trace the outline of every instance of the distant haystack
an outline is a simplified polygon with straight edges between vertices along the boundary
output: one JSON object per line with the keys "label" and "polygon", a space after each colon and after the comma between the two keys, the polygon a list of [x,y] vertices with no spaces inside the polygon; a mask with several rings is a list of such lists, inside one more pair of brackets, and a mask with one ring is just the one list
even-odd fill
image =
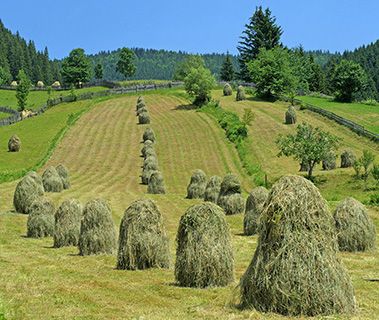
{"label": "distant haystack", "polygon": [[150,194],[164,194],[166,193],[163,176],[162,175],[160,171],[153,171],[150,175],[150,177],[148,181],[148,187],[147,192]]}
{"label": "distant haystack", "polygon": [[144,101],[139,101],[141,102],[137,102],[136,108],[137,114],[139,110],[143,109],[147,109],[146,104]]}
{"label": "distant haystack", "polygon": [[63,187],[65,189],[69,189],[71,186],[68,169],[62,164],[59,164],[56,168],[56,170],[62,181]]}
{"label": "distant haystack", "polygon": [[193,172],[193,173],[191,177],[190,182],[187,188],[187,198],[190,199],[200,199],[204,198],[205,189],[207,184],[207,178],[205,174],[202,170],[198,169]]}
{"label": "distant haystack", "polygon": [[219,197],[217,203],[220,207],[224,209],[226,215],[231,215],[241,213],[244,211],[245,205],[243,197],[241,195],[241,185],[238,177],[232,174],[227,174],[224,178],[221,184]]}
{"label": "distant haystack", "polygon": [[336,154],[332,151],[330,152],[329,152],[325,159],[322,160],[322,166],[323,170],[334,170],[336,167]]}
{"label": "distant haystack", "polygon": [[138,117],[139,121],[139,124],[150,124],[150,117],[148,113],[146,112],[141,113]]}
{"label": "distant haystack", "polygon": [[43,185],[46,192],[61,192],[63,189],[63,184],[62,180],[54,166],[49,166],[45,171],[42,176]]}
{"label": "distant haystack", "polygon": [[143,165],[143,169],[145,169],[147,167],[154,167],[158,168],[158,161],[156,156],[154,155],[150,155],[144,159]]}
{"label": "distant haystack", "polygon": [[29,209],[29,214],[27,222],[27,237],[40,238],[49,236],[53,236],[54,232],[54,223],[55,207],[51,200],[42,197],[35,200],[32,204]]}
{"label": "distant haystack", "polygon": [[158,170],[158,166],[157,163],[154,163],[150,162],[152,163],[147,163],[144,167],[142,172],[141,179],[142,184],[147,185],[148,185],[150,177],[153,172]]}
{"label": "distant haystack", "polygon": [[120,225],[119,242],[117,264],[117,269],[137,270],[141,270],[149,268],[168,268],[170,261],[169,244],[164,225],[163,226],[162,216],[156,204],[151,200],[137,200],[128,207],[125,212]]}
{"label": "distant haystack", "polygon": [[209,180],[205,190],[204,197],[204,201],[213,202],[213,203],[217,203],[220,191],[221,184],[222,180],[219,176],[212,176]]}
{"label": "distant haystack", "polygon": [[137,105],[138,103],[143,101],[144,103],[144,99],[143,96],[139,96],[137,99]]}
{"label": "distant haystack", "polygon": [[38,88],[43,88],[44,87],[44,83],[42,81],[38,81],[36,85]]}
{"label": "distant haystack", "polygon": [[12,81],[10,85],[12,87],[17,87],[18,85],[17,81]]}
{"label": "distant haystack", "polygon": [[149,157],[147,156],[152,156],[156,155],[153,142],[149,141],[151,140],[146,140],[142,149],[141,150],[141,155],[145,158]]}
{"label": "distant haystack", "polygon": [[236,97],[236,101],[241,101],[246,100],[245,91],[244,87],[242,86],[238,86]]}
{"label": "distant haystack", "polygon": [[138,109],[136,113],[137,116],[140,116],[140,114],[145,113],[149,112],[148,111],[146,107],[141,107],[143,108]]}
{"label": "distant haystack", "polygon": [[59,81],[55,81],[51,86],[53,88],[57,89],[61,87],[61,85]]}
{"label": "distant haystack", "polygon": [[223,88],[223,95],[226,96],[231,96],[233,91],[232,88],[229,83],[226,83]]}
{"label": "distant haystack", "polygon": [[291,105],[288,108],[288,109],[285,114],[285,124],[296,124],[297,119],[295,107]]}
{"label": "distant haystack", "polygon": [[246,202],[245,214],[244,219],[244,235],[255,235],[258,231],[259,219],[261,215],[265,201],[267,200],[268,194],[268,190],[263,187],[258,187],[253,189],[249,195]]}
{"label": "distant haystack", "polygon": [[209,287],[226,286],[234,280],[234,260],[229,227],[221,208],[211,202],[206,202],[201,204],[190,207],[183,215],[180,220],[177,236],[176,264],[175,265],[175,277],[177,282],[180,286],[202,288]]}
{"label": "distant haystack", "polygon": [[19,152],[21,147],[21,142],[20,138],[16,135],[14,135],[9,139],[8,144],[8,151],[11,152]]}
{"label": "distant haystack", "polygon": [[148,128],[144,131],[143,136],[143,142],[147,142],[145,141],[149,140],[154,143],[156,139],[155,136],[155,134],[152,128]]}
{"label": "distant haystack", "polygon": [[353,152],[349,150],[345,150],[341,155],[341,168],[345,168],[352,167],[356,159],[356,158]]}

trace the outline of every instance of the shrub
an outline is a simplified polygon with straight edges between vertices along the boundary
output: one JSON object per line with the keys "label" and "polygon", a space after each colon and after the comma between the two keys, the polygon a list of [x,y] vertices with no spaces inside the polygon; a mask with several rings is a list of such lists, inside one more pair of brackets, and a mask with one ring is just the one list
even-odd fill
{"label": "shrub", "polygon": [[34,238],[40,238],[49,236],[53,236],[54,232],[54,220],[55,208],[53,203],[49,199],[41,197],[36,199],[32,204],[29,209],[29,214],[27,222],[27,236]]}
{"label": "shrub", "polygon": [[374,193],[376,194],[371,194],[370,197],[369,204],[375,206],[379,206],[379,193]]}
{"label": "shrub", "polygon": [[193,172],[193,173],[191,177],[189,185],[187,187],[187,198],[190,199],[200,199],[204,198],[205,189],[207,184],[207,179],[206,175],[202,170],[198,169]]}
{"label": "shrub", "polygon": [[215,84],[215,80],[213,76],[210,71],[204,67],[200,67],[196,68],[191,68],[187,76],[185,77],[184,82],[185,88],[187,92],[190,96],[194,98],[193,104],[197,106],[201,106],[209,102],[211,98],[211,91]]}
{"label": "shrub", "polygon": [[205,190],[204,197],[204,201],[213,202],[213,203],[217,203],[220,191],[221,183],[222,181],[220,177],[218,176],[212,176],[209,180]]}
{"label": "shrub", "polygon": [[63,189],[69,189],[71,186],[68,169],[62,164],[59,164],[56,168],[56,170],[62,181],[63,187]]}
{"label": "shrub", "polygon": [[62,180],[55,167],[51,166],[50,165],[45,171],[42,176],[43,185],[46,192],[61,192],[63,189],[63,184]]}
{"label": "shrub", "polygon": [[229,83],[226,83],[223,88],[223,95],[226,96],[231,96],[233,91],[232,88]]}
{"label": "shrub", "polygon": [[244,235],[255,235],[258,231],[259,220],[264,204],[267,199],[268,195],[268,190],[263,187],[257,187],[251,191],[247,199],[246,203],[244,220],[243,224],[244,228]]}
{"label": "shrub", "polygon": [[152,128],[148,128],[144,131],[143,136],[143,140],[144,144],[147,140],[150,140],[153,144],[156,141],[155,134]]}
{"label": "shrub", "polygon": [[291,105],[291,106],[288,107],[288,109],[285,114],[285,124],[296,124],[297,118],[296,114],[295,107]]}
{"label": "shrub", "polygon": [[160,171],[153,171],[150,175],[148,183],[148,187],[147,192],[150,194],[164,194],[166,193],[165,189],[164,180],[162,175]]}
{"label": "shrub", "polygon": [[236,96],[236,101],[241,101],[246,100],[245,91],[243,86],[238,86]]}
{"label": "shrub", "polygon": [[345,168],[352,167],[356,159],[356,158],[353,152],[349,150],[345,150],[341,155],[341,168]]}
{"label": "shrub", "polygon": [[144,113],[139,114],[138,118],[139,120],[139,124],[150,124],[150,117],[148,113],[146,112],[142,112]]}
{"label": "shrub", "polygon": [[227,174],[224,178],[221,184],[219,196],[217,204],[224,209],[226,215],[231,215],[241,213],[244,211],[245,206],[243,197],[241,195],[241,187],[239,179],[234,174]]}
{"label": "shrub", "polygon": [[8,151],[11,152],[19,152],[21,147],[21,142],[20,138],[16,135],[14,135],[9,139],[8,144]]}

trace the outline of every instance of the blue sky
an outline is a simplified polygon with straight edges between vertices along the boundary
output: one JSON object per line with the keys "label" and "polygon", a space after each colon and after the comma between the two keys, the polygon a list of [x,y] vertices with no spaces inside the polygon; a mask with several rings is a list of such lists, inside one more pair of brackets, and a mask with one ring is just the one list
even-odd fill
{"label": "blue sky", "polygon": [[38,49],[48,45],[51,57],[61,58],[67,55],[72,48],[81,47],[88,53],[95,53],[101,50],[113,50],[122,46],[179,50],[196,53],[236,51],[236,45],[246,23],[257,5],[269,6],[284,31],[282,40],[285,45],[292,47],[302,44],[306,49],[320,49],[333,51],[342,51],[346,49],[352,49],[379,39],[379,0],[327,0],[308,1],[300,0],[249,1],[245,0],[139,0],[109,0],[105,1],[73,0],[56,1],[52,0],[0,1],[0,18],[6,26],[14,32],[18,30],[23,37],[34,40]]}

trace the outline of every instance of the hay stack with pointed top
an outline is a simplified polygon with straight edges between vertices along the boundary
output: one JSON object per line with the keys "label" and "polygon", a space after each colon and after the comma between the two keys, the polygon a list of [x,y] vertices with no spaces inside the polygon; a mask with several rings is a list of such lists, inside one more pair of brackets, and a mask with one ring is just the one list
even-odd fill
{"label": "hay stack with pointed top", "polygon": [[51,166],[50,165],[45,171],[42,176],[43,185],[46,192],[61,192],[63,189],[63,184],[62,180],[55,167]]}
{"label": "hay stack with pointed top", "polygon": [[142,112],[144,113],[140,113],[138,117],[139,121],[139,124],[150,124],[150,117],[148,112]]}
{"label": "hay stack with pointed top", "polygon": [[51,200],[42,197],[35,200],[32,204],[29,209],[29,213],[27,223],[27,237],[38,238],[53,236],[54,232],[54,223],[55,207]]}
{"label": "hay stack with pointed top", "polygon": [[61,85],[59,81],[55,81],[51,86],[56,89],[61,87]]}
{"label": "hay stack with pointed top", "polygon": [[145,141],[149,140],[154,143],[156,140],[155,134],[152,128],[148,128],[144,131],[143,136],[143,142],[147,142]]}
{"label": "hay stack with pointed top", "polygon": [[217,203],[220,191],[221,184],[222,180],[219,176],[212,176],[209,180],[206,187],[204,195],[204,201],[213,202],[213,203]]}
{"label": "hay stack with pointed top", "polygon": [[226,83],[223,88],[223,95],[226,96],[231,96],[233,92],[231,85],[228,83]]}
{"label": "hay stack with pointed top", "polygon": [[164,194],[166,193],[164,181],[163,176],[160,171],[153,171],[150,175],[150,177],[148,183],[148,187],[147,192],[150,194]]}
{"label": "hay stack with pointed top", "polygon": [[141,150],[141,155],[145,158],[149,157],[150,156],[155,156],[156,158],[156,153],[155,151],[153,142],[149,141],[151,140],[146,140],[148,141],[145,141],[144,145]]}
{"label": "hay stack with pointed top", "polygon": [[146,163],[146,165],[144,165],[144,167],[142,171],[141,180],[142,184],[147,185],[148,185],[151,174],[159,169],[156,161],[155,163],[151,162],[149,162],[151,163]]}
{"label": "hay stack with pointed top", "polygon": [[336,167],[336,154],[332,151],[330,152],[329,152],[327,156],[322,161],[322,166],[323,170],[327,170],[326,171],[330,170],[334,170]]}
{"label": "hay stack with pointed top", "polygon": [[263,209],[264,204],[267,199],[268,195],[268,190],[263,187],[257,187],[252,190],[249,195],[246,202],[244,221],[244,235],[255,235],[258,231],[259,219]]}
{"label": "hay stack with pointed top", "polygon": [[11,152],[19,152],[21,147],[21,142],[20,138],[16,135],[14,135],[9,139],[8,144],[8,151]]}
{"label": "hay stack with pointed top", "polygon": [[238,85],[236,97],[236,101],[241,101],[246,100],[245,91],[244,87],[240,85],[239,87]]}
{"label": "hay stack with pointed top", "polygon": [[245,205],[244,200],[241,194],[241,185],[238,177],[232,174],[227,174],[224,178],[221,184],[219,196],[217,204],[224,209],[226,215],[230,215],[242,213],[244,211]]}
{"label": "hay stack with pointed top", "polygon": [[346,168],[351,167],[353,166],[355,161],[356,161],[356,158],[353,152],[349,150],[345,150],[341,155],[341,168]]}
{"label": "hay stack with pointed top", "polygon": [[295,124],[296,124],[297,119],[295,107],[291,105],[290,105],[287,110],[285,114],[285,124],[290,124],[288,125]]}
{"label": "hay stack with pointed top", "polygon": [[62,181],[63,187],[63,189],[69,189],[71,186],[68,169],[62,164],[59,164],[56,168],[56,170]]}
{"label": "hay stack with pointed top", "polygon": [[205,189],[207,184],[207,178],[205,174],[202,170],[198,169],[193,172],[193,173],[191,177],[190,182],[187,188],[187,198],[190,199],[200,199],[204,198]]}
{"label": "hay stack with pointed top", "polygon": [[38,88],[43,88],[44,86],[44,85],[43,81],[38,81],[36,85]]}

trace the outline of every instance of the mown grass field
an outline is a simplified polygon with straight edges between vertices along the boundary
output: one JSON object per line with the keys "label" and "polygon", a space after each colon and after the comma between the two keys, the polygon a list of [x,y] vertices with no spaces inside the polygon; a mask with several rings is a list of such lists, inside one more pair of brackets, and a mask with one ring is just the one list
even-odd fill
{"label": "mown grass field", "polygon": [[[0,315],[3,308],[7,319],[225,319],[287,319],[277,315],[263,315],[255,311],[240,311],[235,306],[238,281],[250,262],[257,243],[257,236],[248,237],[242,236],[242,215],[226,217],[231,228],[236,266],[236,282],[225,288],[199,289],[175,287],[173,269],[168,270],[124,271],[115,270],[116,256],[80,257],[76,248],[52,249],[52,238],[38,240],[25,238],[27,216],[12,213],[12,197],[16,182],[0,184],[0,302]],[[157,136],[157,151],[160,168],[164,176],[168,195],[146,195],[146,187],[140,184],[142,158],[140,157],[141,137],[146,126],[138,125],[135,113],[135,96],[125,96],[96,103],[77,122],[64,137],[46,166],[64,163],[71,172],[72,188],[60,194],[48,194],[57,205],[64,199],[74,197],[83,202],[96,197],[102,197],[110,201],[117,229],[125,208],[134,200],[141,197],[154,199],[162,212],[170,240],[172,263],[175,256],[175,237],[180,217],[188,207],[199,201],[185,199],[186,189],[192,170],[201,168],[209,175],[233,172],[240,176],[245,194],[253,187],[251,178],[245,174],[233,145],[225,140],[224,133],[209,115],[188,109],[188,101],[179,90],[145,94],[145,100],[152,118],[152,126]],[[220,99],[223,107],[242,113],[244,107],[253,108],[256,118],[250,130],[254,143],[251,147],[251,151],[267,172],[272,181],[282,174],[297,173],[298,166],[291,160],[275,157],[276,150],[272,150],[274,135],[294,129],[282,125],[282,115],[285,105],[275,104],[264,105],[253,101],[234,103],[233,99],[221,97],[220,91],[215,91],[214,96]],[[360,312],[353,319],[374,319],[379,312],[377,283],[364,280],[370,278],[378,278],[379,255],[377,251],[367,253],[351,254],[340,254],[353,280]],[[344,137],[345,145],[358,141],[364,145],[355,148],[369,147],[376,151],[375,146],[354,136],[333,124],[325,123],[327,127]],[[379,211],[371,207],[370,213],[379,229]],[[338,170],[334,173],[328,173],[328,179],[341,181]],[[332,184],[326,181],[323,192],[333,194]],[[326,120],[305,114],[311,120],[321,124]],[[344,185],[343,194],[351,190]]]}

